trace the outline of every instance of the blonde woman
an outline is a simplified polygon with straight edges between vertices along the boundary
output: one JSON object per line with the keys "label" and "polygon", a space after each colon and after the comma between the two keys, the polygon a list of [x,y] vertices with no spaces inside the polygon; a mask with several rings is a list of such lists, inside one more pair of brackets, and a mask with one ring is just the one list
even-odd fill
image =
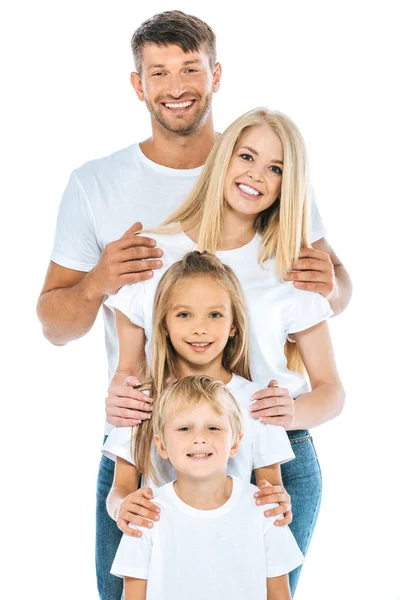
{"label": "blonde woman", "polygon": [[[284,277],[298,258],[301,247],[308,247],[309,194],[307,156],[302,136],[293,122],[283,114],[262,108],[248,112],[230,125],[217,141],[197,183],[183,205],[171,215],[153,236],[164,251],[164,268],[153,280],[122,288],[110,302],[128,318],[119,317],[119,339],[123,338],[127,354],[120,349],[120,364],[112,383],[122,383],[127,376],[135,375],[133,354],[138,342],[135,332],[135,316],[129,313],[129,299],[145,286],[148,296],[142,317],[142,326],[149,341],[151,334],[151,316],[156,284],[166,267],[181,259],[185,253],[196,248],[213,252],[236,273],[243,287],[249,313],[250,364],[253,380],[258,382],[277,381],[280,387],[266,389],[256,396],[252,414],[266,423],[283,425],[288,432],[297,459],[282,468],[283,482],[292,499],[293,515],[292,530],[303,553],[307,551],[318,513],[321,495],[321,482],[319,466],[308,429],[317,426],[338,415],[343,408],[344,392],[336,370],[326,319],[332,314],[327,301],[320,295],[296,289]],[[285,352],[286,339],[296,342],[296,346],[289,345],[289,366]],[[294,593],[299,573],[291,573],[291,588]],[[301,361],[305,365],[311,384],[311,390],[301,370]]]}

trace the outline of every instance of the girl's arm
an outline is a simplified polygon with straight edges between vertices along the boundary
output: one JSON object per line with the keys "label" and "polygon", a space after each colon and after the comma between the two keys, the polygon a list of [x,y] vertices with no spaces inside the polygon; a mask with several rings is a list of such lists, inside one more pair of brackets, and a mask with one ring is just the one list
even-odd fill
{"label": "girl's arm", "polygon": [[139,579],[128,577],[124,577],[124,600],[146,600],[147,580]]}
{"label": "girl's arm", "polygon": [[324,321],[304,331],[293,334],[310,380],[312,390],[297,397],[294,403],[294,421],[289,429],[293,430],[300,429],[308,429],[319,425],[339,415],[343,409],[345,396],[344,390],[337,371],[331,339],[327,322]]}
{"label": "girl's arm", "polygon": [[283,515],[283,519],[279,518],[273,525],[280,526],[291,524],[293,516],[291,510],[291,506],[290,497],[283,486],[281,475],[280,463],[276,464],[254,470],[255,477],[257,486],[260,490],[255,493],[256,505],[262,505],[274,503],[280,504],[277,508],[270,509],[264,512],[265,517]]}
{"label": "girl's arm", "polygon": [[120,530],[129,535],[141,538],[142,534],[140,530],[129,527],[129,522],[149,528],[153,527],[153,521],[159,520],[160,508],[150,501],[154,497],[150,488],[144,488],[138,489],[139,474],[136,467],[124,459],[117,457],[115,468],[113,486],[108,495],[106,503],[109,516],[116,521]]}
{"label": "girl's arm", "polygon": [[111,381],[106,400],[106,409],[107,421],[114,426],[136,426],[141,420],[149,418],[151,410],[151,398],[135,389],[145,372],[145,347],[146,337],[143,329],[130,321],[128,317],[116,309],[116,323],[119,348],[119,360],[117,369]]}
{"label": "girl's arm", "polygon": [[280,576],[271,578],[267,578],[267,593],[266,598],[269,600],[291,600],[291,596],[288,579],[288,574]]}

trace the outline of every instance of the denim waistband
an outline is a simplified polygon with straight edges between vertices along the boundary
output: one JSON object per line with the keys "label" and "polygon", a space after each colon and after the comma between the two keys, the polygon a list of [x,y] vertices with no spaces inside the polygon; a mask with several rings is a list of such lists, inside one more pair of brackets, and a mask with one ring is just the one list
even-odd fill
{"label": "denim waistband", "polygon": [[309,430],[291,430],[286,432],[290,440],[304,437],[308,437],[311,435],[310,434]]}

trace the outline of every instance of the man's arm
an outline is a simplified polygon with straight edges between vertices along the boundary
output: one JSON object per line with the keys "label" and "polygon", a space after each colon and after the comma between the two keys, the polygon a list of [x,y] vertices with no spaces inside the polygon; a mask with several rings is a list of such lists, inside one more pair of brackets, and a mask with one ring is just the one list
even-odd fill
{"label": "man's arm", "polygon": [[149,258],[158,258],[162,256],[162,250],[155,248],[156,242],[149,238],[135,235],[142,229],[141,223],[135,223],[120,239],[110,243],[106,246],[96,267],[88,273],[63,267],[51,261],[37,305],[37,313],[43,329],[44,336],[54,345],[63,345],[86,334],[91,328],[95,320],[105,295],[115,293],[124,285],[148,279],[153,276],[152,269],[160,268],[162,264],[160,260],[145,260]]}
{"label": "man's arm", "polygon": [[305,248],[301,250],[299,259],[295,263],[293,267],[294,271],[289,272],[286,277],[286,280],[294,282],[295,287],[305,290],[319,293],[328,299],[335,316],[344,311],[350,300],[352,292],[352,286],[350,278],[345,268],[336,254],[324,237],[312,243],[312,248]]}

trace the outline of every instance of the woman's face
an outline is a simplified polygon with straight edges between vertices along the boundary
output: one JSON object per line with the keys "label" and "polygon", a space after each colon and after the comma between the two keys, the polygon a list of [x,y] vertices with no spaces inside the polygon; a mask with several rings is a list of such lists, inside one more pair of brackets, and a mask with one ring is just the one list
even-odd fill
{"label": "woman's face", "polygon": [[281,141],[268,125],[257,125],[249,128],[244,132],[236,145],[227,170],[224,191],[225,199],[231,210],[243,215],[256,217],[260,213],[272,205],[279,196],[281,185],[283,166],[283,150]]}

